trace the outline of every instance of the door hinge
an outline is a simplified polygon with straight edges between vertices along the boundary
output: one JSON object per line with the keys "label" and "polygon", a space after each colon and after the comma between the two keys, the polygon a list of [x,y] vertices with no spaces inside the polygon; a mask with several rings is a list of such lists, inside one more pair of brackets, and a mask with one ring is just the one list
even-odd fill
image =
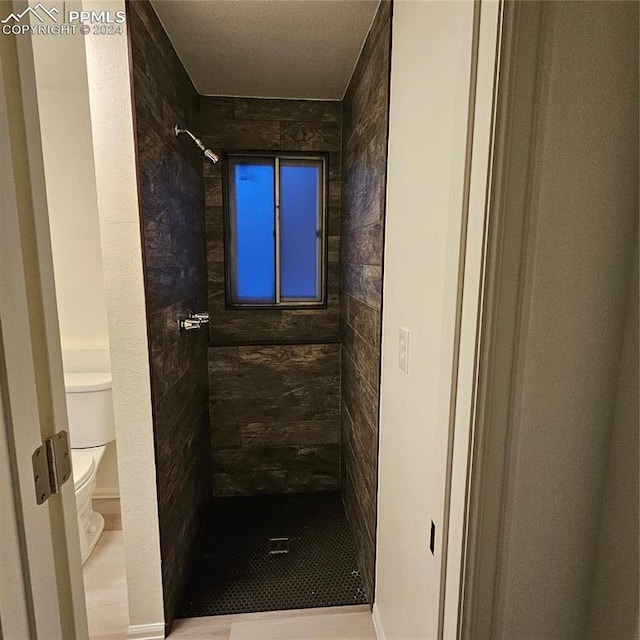
{"label": "door hinge", "polygon": [[52,437],[45,440],[34,452],[32,456],[32,462],[37,505],[43,504],[51,495],[59,492],[60,488],[71,476],[71,460],[67,431],[60,431]]}

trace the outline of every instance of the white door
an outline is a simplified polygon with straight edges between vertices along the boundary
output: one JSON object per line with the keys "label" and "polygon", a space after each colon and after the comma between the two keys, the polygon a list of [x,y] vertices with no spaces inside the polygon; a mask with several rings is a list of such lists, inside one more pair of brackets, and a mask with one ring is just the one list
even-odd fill
{"label": "white door", "polygon": [[[67,482],[43,504],[37,506],[31,457],[43,440],[67,428],[67,420],[49,233],[34,72],[30,37],[4,35],[0,36],[0,481],[0,640],[85,640],[88,636],[73,482]],[[19,3],[0,1],[1,14],[6,15]]]}

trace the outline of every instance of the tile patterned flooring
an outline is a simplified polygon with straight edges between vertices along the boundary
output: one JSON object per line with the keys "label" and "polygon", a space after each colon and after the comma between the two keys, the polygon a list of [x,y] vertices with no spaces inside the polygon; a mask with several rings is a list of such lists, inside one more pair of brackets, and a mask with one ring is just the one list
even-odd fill
{"label": "tile patterned flooring", "polygon": [[339,492],[313,493],[213,499],[205,516],[202,534],[194,550],[194,559],[176,618],[226,615],[270,611],[278,611],[366,604],[367,600],[359,573],[355,546]]}
{"label": "tile patterned flooring", "polygon": [[[291,611],[281,611],[195,618],[176,620],[169,640],[377,640],[368,605],[358,605]],[[102,536],[96,548],[84,567],[84,575],[90,636],[91,640],[125,640],[128,626],[128,616],[122,531],[106,531]]]}

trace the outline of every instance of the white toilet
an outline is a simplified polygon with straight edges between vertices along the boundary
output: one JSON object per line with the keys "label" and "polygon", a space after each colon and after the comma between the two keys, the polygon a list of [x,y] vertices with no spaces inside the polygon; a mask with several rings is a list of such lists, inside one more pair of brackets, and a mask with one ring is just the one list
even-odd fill
{"label": "white toilet", "polygon": [[86,562],[104,529],[104,518],[92,509],[92,496],[96,483],[96,475],[107,444],[115,439],[115,433],[110,372],[65,372],[65,384],[69,424],[69,431],[80,540],[82,563]]}

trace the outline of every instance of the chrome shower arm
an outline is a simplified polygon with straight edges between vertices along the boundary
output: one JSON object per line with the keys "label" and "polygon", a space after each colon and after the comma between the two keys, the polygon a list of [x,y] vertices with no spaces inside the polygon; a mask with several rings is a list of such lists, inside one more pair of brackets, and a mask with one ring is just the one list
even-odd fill
{"label": "chrome shower arm", "polygon": [[202,140],[197,137],[187,129],[180,128],[176,123],[174,126],[174,134],[176,137],[183,133],[188,135],[195,143],[204,154],[206,158],[210,160],[214,163],[217,163],[219,159],[218,155],[211,151],[210,149],[206,148]]}
{"label": "chrome shower arm", "polygon": [[199,147],[203,152],[206,148],[200,139],[198,138],[187,129],[181,129],[177,124],[173,126],[176,137],[183,133],[184,133],[191,137],[198,147]]}

